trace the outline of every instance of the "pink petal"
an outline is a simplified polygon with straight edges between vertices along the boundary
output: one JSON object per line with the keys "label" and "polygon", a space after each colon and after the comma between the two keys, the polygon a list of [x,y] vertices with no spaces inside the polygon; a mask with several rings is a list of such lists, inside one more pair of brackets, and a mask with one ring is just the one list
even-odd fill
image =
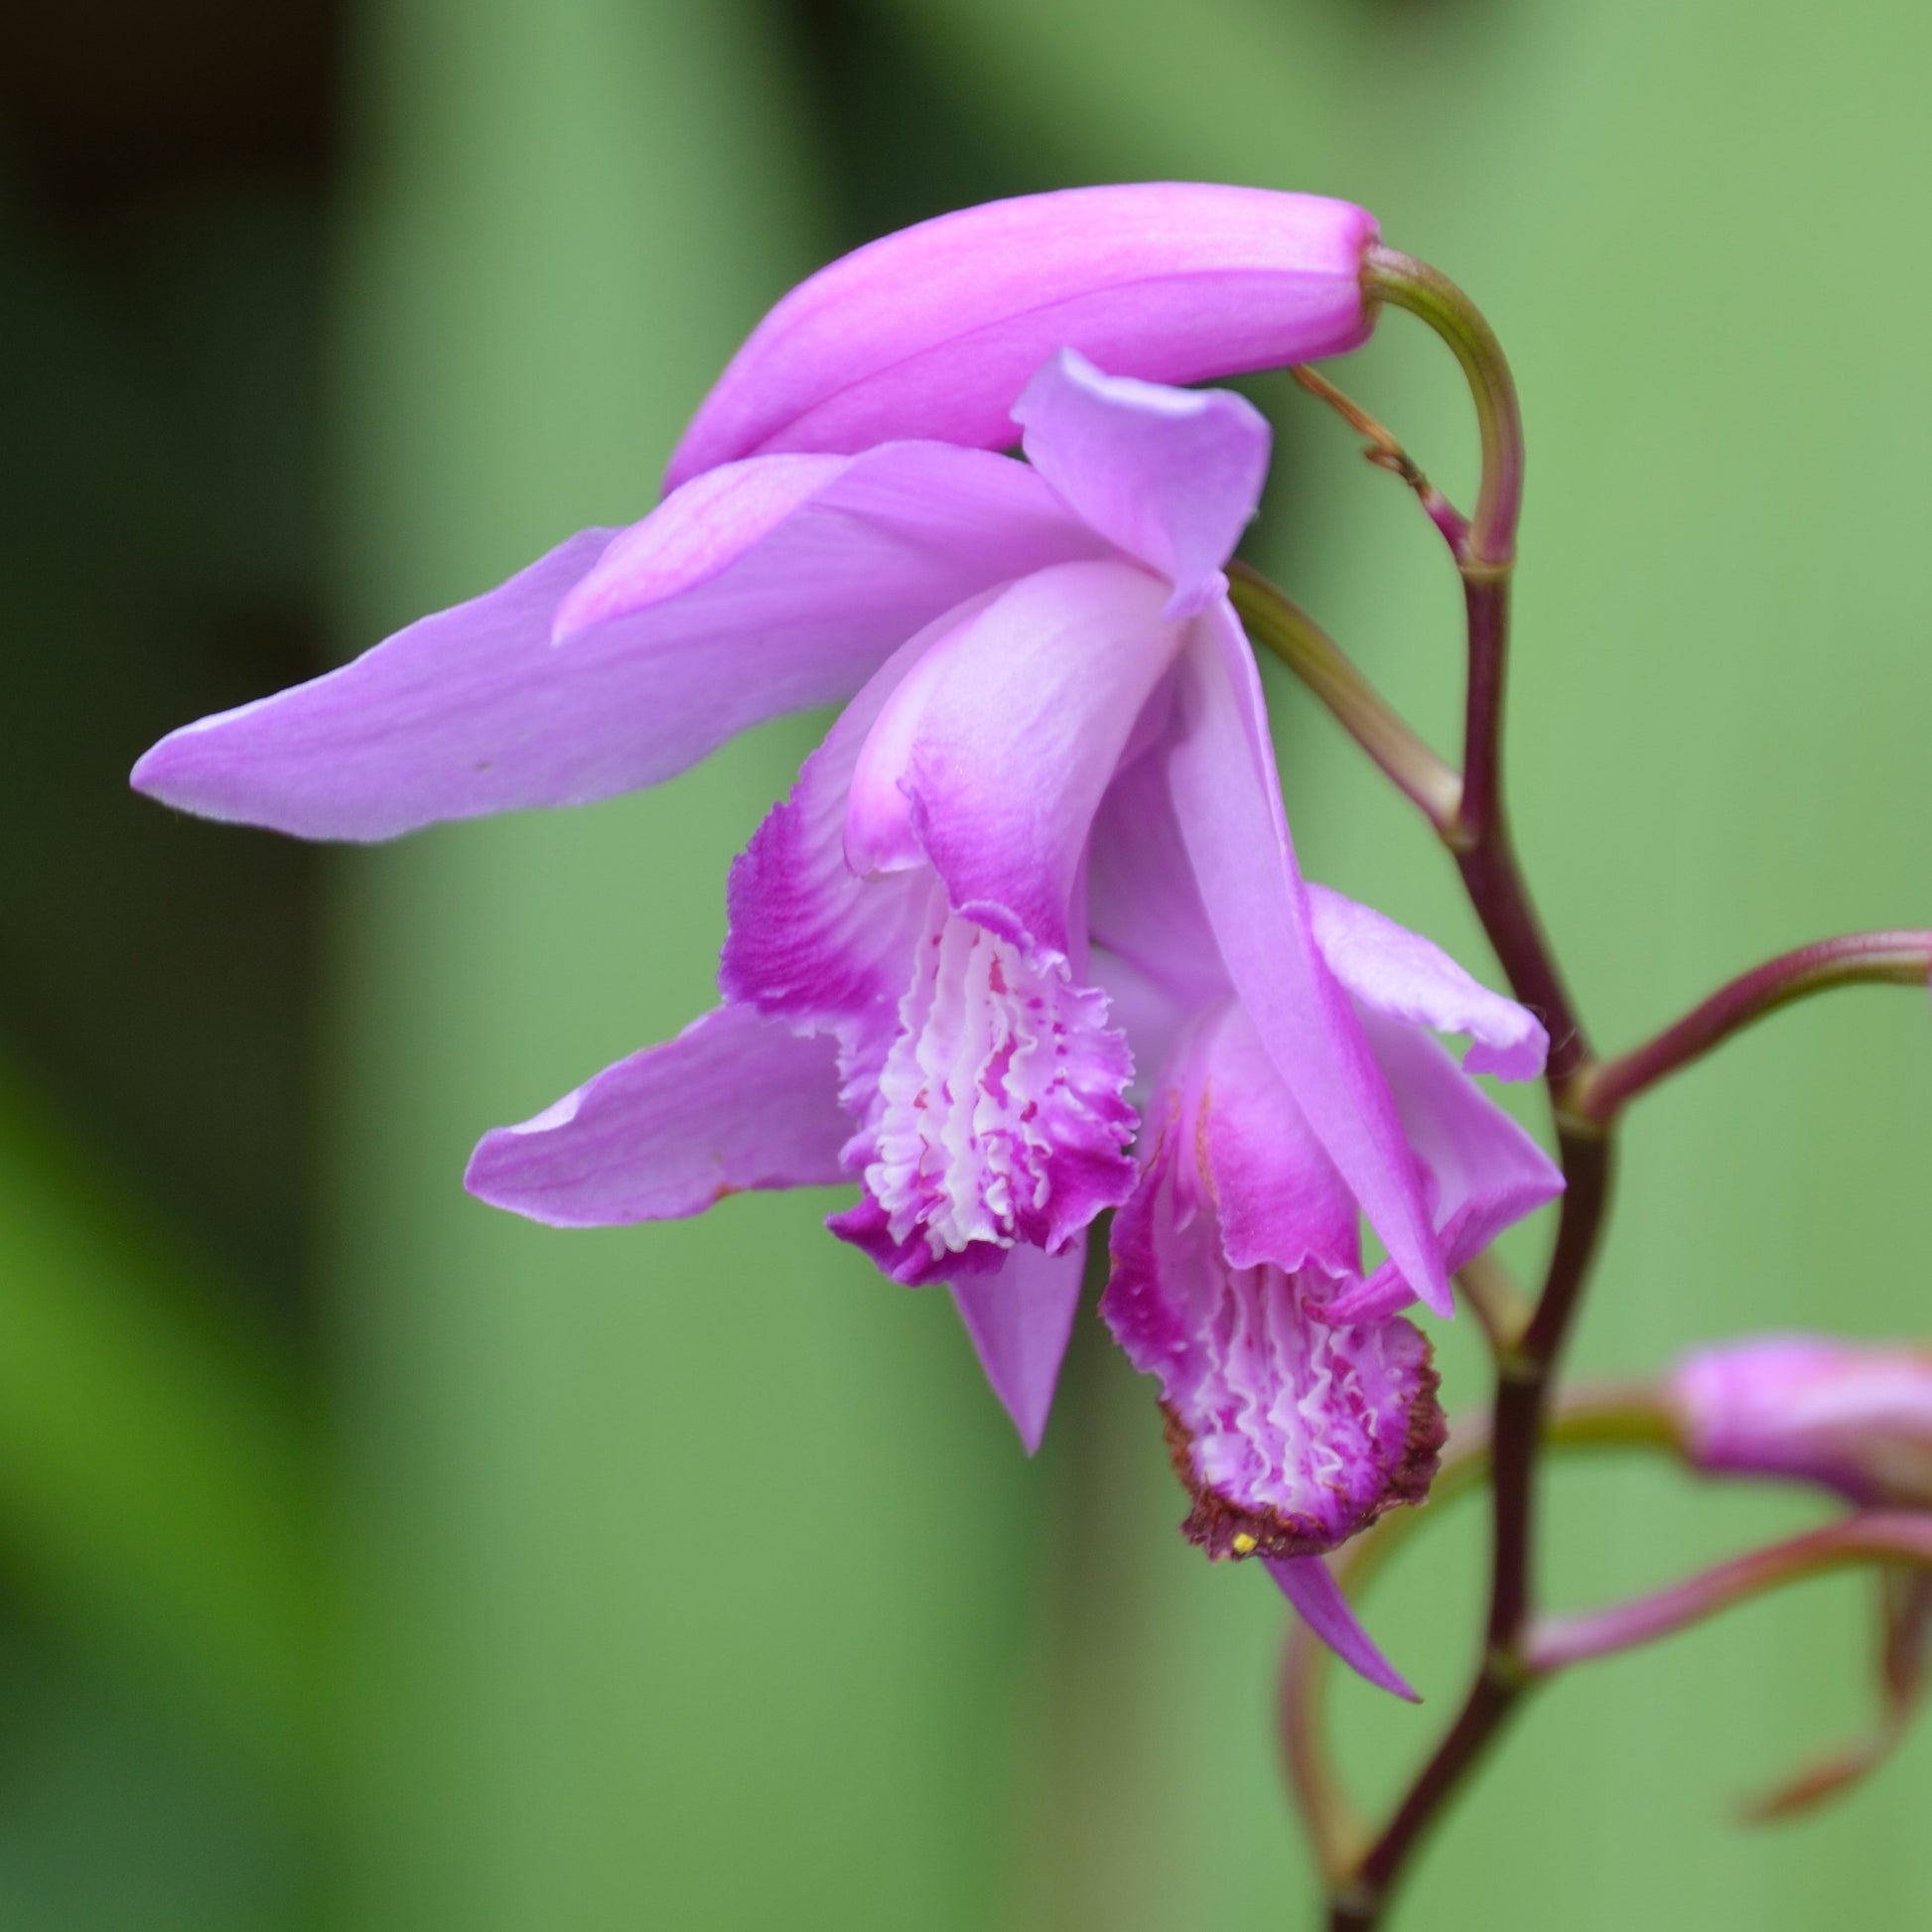
{"label": "pink petal", "polygon": [[690,1216],[734,1192],[836,1182],[845,1177],[838,1156],[850,1126],[839,1106],[834,1043],[796,1035],[746,1007],[725,1006],[699,1018],[674,1039],[617,1062],[531,1120],[485,1134],[472,1158],[465,1185],[484,1201],[554,1226],[599,1226]]}
{"label": "pink petal", "polygon": [[[1410,1144],[1428,1174],[1433,1216],[1449,1270],[1457,1269],[1488,1246],[1502,1231],[1564,1191],[1563,1173],[1524,1129],[1499,1108],[1431,1036],[1404,1022],[1369,1013],[1363,1016],[1371,1045],[1388,1079]],[[1406,1306],[1416,1297],[1397,1266],[1390,1262],[1361,1290],[1337,1300],[1331,1311],[1336,1319],[1377,1319]]]}
{"label": "pink petal", "polygon": [[1036,1451],[1043,1433],[1078,1303],[1087,1245],[1084,1235],[1054,1256],[1033,1247],[1016,1247],[998,1271],[953,1284],[951,1292],[991,1386],[1013,1420],[1029,1455]]}
{"label": "pink petal", "polygon": [[1368,1682],[1412,1703],[1421,1703],[1421,1698],[1392,1666],[1361,1625],[1322,1557],[1270,1559],[1266,1566],[1286,1597],[1313,1631],[1331,1650]]}
{"label": "pink petal", "polygon": [[1176,814],[1169,779],[1166,738],[1145,755],[1125,761],[1096,813],[1087,867],[1087,901],[1093,942],[1124,960],[1190,1012],[1219,1002],[1230,985]]}
{"label": "pink petal", "polygon": [[1020,579],[969,620],[937,636],[881,712],[855,769],[846,834],[847,859],[858,872],[891,872],[928,859],[945,882],[956,910],[1024,942],[1067,958],[1072,892],[1096,810],[1151,694],[1173,661],[1181,633],[1160,616],[1166,586],[1131,564],[1109,561],[1063,565]]}
{"label": "pink petal", "polygon": [[1333,1279],[1325,1267],[1237,1266],[1229,1257],[1219,1211],[1220,1165],[1215,1157],[1217,1097],[1202,1054],[1184,1057],[1150,1114],[1155,1139],[1139,1188],[1112,1224],[1112,1272],[1101,1313],[1135,1367],[1160,1378],[1176,1471],[1195,1501],[1182,1532],[1214,1557],[1309,1555],[1335,1546],[1396,1504],[1425,1498],[1444,1431],[1427,1340],[1406,1320],[1342,1324],[1328,1313]]}
{"label": "pink petal", "polygon": [[1219,1224],[1222,1254],[1235,1269],[1273,1265],[1292,1274],[1313,1266],[1337,1283],[1360,1275],[1357,1204],[1267,1054],[1246,1011],[1231,1003],[1200,1024],[1192,1066],[1200,1087],[1200,1141]]}
{"label": "pink petal", "polygon": [[1229,977],[1297,1103],[1398,1267],[1433,1309],[1446,1313],[1453,1307],[1440,1249],[1423,1196],[1421,1175],[1388,1089],[1351,1005],[1317,951],[1307,897],[1287,828],[1254,662],[1230,607],[1221,601],[1193,621],[1193,640],[1181,655],[1176,680],[1175,733],[1168,766],[1179,823]]}
{"label": "pink petal", "polygon": [[1073,982],[1066,959],[1035,952],[953,910],[932,867],[922,864],[877,879],[858,878],[844,862],[844,831],[853,770],[877,723],[940,637],[982,607],[976,605],[905,644],[856,697],[733,870],[729,891],[731,926],[720,974],[725,993],[807,1030],[831,1029],[840,1040],[844,1101],[858,1126],[845,1157],[866,1187],[856,1207],[831,1219],[834,1232],[862,1247],[891,1278],[907,1283],[954,1281],[1006,1267],[1016,1243],[1057,1250],[1133,1187],[1134,1168],[1125,1153],[1136,1119],[1123,1094],[1132,1066],[1101,992]]}
{"label": "pink petal", "polygon": [[1101,1210],[1125,1200],[1136,1180],[1127,1150],[1138,1122],[1124,1095],[1132,1068],[1124,1038],[1109,1026],[1105,995],[1075,982],[1063,957],[1041,957],[952,909],[935,888],[927,927],[912,954],[895,1035],[881,1065],[862,1129],[846,1150],[847,1163],[862,1169],[864,1191],[858,1205],[827,1222],[834,1232],[864,1249],[891,1278],[907,1284],[961,1279],[1002,1267],[1016,1245],[1061,1252]]}
{"label": "pink petal", "polygon": [[727,891],[729,926],[719,973],[724,997],[784,1018],[801,1031],[834,1030],[846,1046],[849,1073],[863,1084],[874,1080],[897,1025],[897,1007],[910,978],[912,953],[925,926],[932,877],[909,874],[874,881],[859,878],[845,862],[845,827],[853,772],[877,718],[924,654],[929,633],[920,631],[894,653],[853,699],[806,760],[788,798],[773,807],[730,872]]}
{"label": "pink petal", "polygon": [[1013,442],[1009,413],[1030,378],[1056,349],[1070,345],[1114,372],[1174,384],[1339,353],[1360,344],[1373,324],[1360,287],[1363,255],[1377,228],[1364,209],[1316,197],[1214,185],[1151,183],[1063,191],[969,207],[889,236],[835,262],[792,291],[759,325],[703,404],[669,466],[668,485],[731,459],[770,450],[855,451],[889,438],[918,436],[992,449]]}
{"label": "pink petal", "polygon": [[1488,1072],[1506,1079],[1531,1079],[1543,1073],[1549,1040],[1543,1025],[1523,1006],[1482,986],[1437,945],[1376,911],[1322,886],[1309,885],[1315,939],[1332,973],[1353,996],[1378,1012],[1444,1033],[1468,1035],[1473,1041],[1463,1062],[1469,1072]]}
{"label": "pink petal", "polygon": [[1030,463],[1090,525],[1169,580],[1173,588],[1163,615],[1172,621],[1191,616],[1228,589],[1223,566],[1259,503],[1268,466],[1271,433],[1264,417],[1243,398],[1225,391],[1192,391],[1103,374],[1075,350],[1063,349],[1033,380],[1014,409],[1014,419],[1025,427],[1024,448]]}
{"label": "pink petal", "polygon": [[[938,445],[899,445],[848,460],[780,457],[702,483],[626,533],[583,532],[493,592],[416,622],[339,671],[171,735],[136,765],[134,784],[181,808],[314,837],[377,840],[438,820],[515,808],[581,803],[665,779],[759,720],[847,696],[904,639],[945,609],[1017,573],[1105,549],[1022,464]],[[557,621],[592,623],[553,648]]]}

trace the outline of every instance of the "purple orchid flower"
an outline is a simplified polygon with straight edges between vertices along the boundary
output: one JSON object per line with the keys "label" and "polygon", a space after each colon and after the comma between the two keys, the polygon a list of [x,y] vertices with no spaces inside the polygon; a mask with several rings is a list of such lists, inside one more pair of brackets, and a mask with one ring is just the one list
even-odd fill
{"label": "purple orchid flower", "polygon": [[1338,354],[1361,345],[1375,320],[1361,282],[1365,253],[1378,234],[1375,218],[1357,206],[1317,196],[1224,185],[1162,182],[1081,188],[1005,200],[952,212],[886,236],[832,263],[790,292],[756,329],[702,404],[667,468],[667,489],[724,462],[776,451],[853,453],[892,438],[919,437],[992,450],[1011,446],[1013,401],[1051,354],[1069,345],[1114,373],[1178,384]]}
{"label": "purple orchid flower", "polygon": [[[845,696],[851,701],[733,870],[719,1009],[478,1147],[467,1181],[482,1198],[560,1226],[686,1216],[739,1189],[859,1180],[860,1200],[829,1223],[897,1281],[949,1283],[991,1381],[1031,1449],[1043,1430],[1096,1214],[1121,1206],[1108,1316],[1136,1362],[1161,1374],[1209,1552],[1263,1555],[1313,1623],[1369,1676],[1401,1688],[1336,1593],[1316,1554],[1425,1487],[1441,1426],[1425,1343],[1395,1311],[1417,1297],[1448,1312],[1448,1270],[1562,1184],[1545,1158],[1419,1030],[1470,1033],[1470,1067],[1521,1077],[1542,1066],[1542,1028],[1412,933],[1301,880],[1289,837],[1254,664],[1220,568],[1256,505],[1269,455],[1266,423],[1241,399],[1107,376],[1063,350],[1020,399],[1028,463],[940,443],[891,443],[851,456],[758,456],[706,472],[629,530],[584,532],[483,599],[421,621],[337,673],[172,734],[136,766],[135,784],[182,808],[317,837],[379,838],[437,819],[587,800],[664,778],[760,717]],[[1135,1165],[1134,1066],[1162,1068],[1152,1156]],[[1365,1213],[1390,1259],[1364,1284],[1353,1227]]]}
{"label": "purple orchid flower", "polygon": [[1932,1355],[1921,1349],[1851,1343],[1830,1336],[1792,1333],[1745,1337],[1691,1353],[1678,1363],[1669,1381],[1670,1400],[1692,1463],[1714,1473],[1793,1479],[1822,1486],[1861,1506],[1932,1507]]}

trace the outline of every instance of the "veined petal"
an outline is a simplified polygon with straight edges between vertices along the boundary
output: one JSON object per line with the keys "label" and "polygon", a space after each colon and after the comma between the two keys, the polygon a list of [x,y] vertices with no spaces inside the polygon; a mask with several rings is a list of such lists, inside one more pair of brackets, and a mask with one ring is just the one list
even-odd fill
{"label": "veined petal", "polygon": [[1270,1559],[1265,1565],[1281,1590],[1320,1640],[1368,1682],[1410,1702],[1421,1703],[1421,1697],[1392,1666],[1359,1621],[1321,1556]]}
{"label": "veined petal", "polygon": [[862,1082],[875,1076],[897,1024],[897,1014],[931,899],[930,875],[862,880],[845,862],[845,827],[854,769],[880,712],[922,658],[932,635],[961,619],[951,613],[909,639],[882,665],[835,721],[821,745],[808,757],[788,797],[773,808],[730,871],[727,889],[729,924],[718,977],[724,997],[784,1019],[801,1031],[835,1030],[846,1046],[849,1069]]}
{"label": "veined petal", "polygon": [[1296,1557],[1326,1551],[1375,1520],[1389,1506],[1425,1498],[1445,1430],[1427,1339],[1401,1318],[1368,1324],[1337,1323],[1325,1306],[1333,1285],[1326,1269],[1233,1264],[1218,1214],[1212,1087],[1191,1067],[1170,1082],[1140,1186],[1113,1222],[1111,1275],[1101,1311],[1132,1362],[1161,1381],[1173,1465],[1194,1501],[1182,1532],[1212,1557]]}
{"label": "veined petal", "polygon": [[1469,1035],[1471,1043],[1463,1063],[1469,1072],[1490,1072],[1504,1079],[1530,1079],[1542,1074],[1549,1046],[1546,1029],[1527,1008],[1480,985],[1441,948],[1388,917],[1329,889],[1311,883],[1308,889],[1316,942],[1336,979],[1363,1004],[1383,1014],[1446,1033]]}
{"label": "veined petal", "polygon": [[[430,822],[515,808],[579,804],[665,779],[759,720],[848,696],[911,633],[951,606],[1018,573],[1106,549],[1023,464],[938,445],[897,445],[848,459],[777,457],[702,483],[626,533],[583,532],[490,594],[419,621],[338,671],[172,734],[135,766],[134,785],[184,809],[319,838],[379,840]],[[553,632],[565,613],[578,627],[553,648]]]}
{"label": "veined petal", "polygon": [[730,875],[731,927],[719,975],[725,992],[805,1031],[830,1030],[840,1039],[844,1102],[857,1125],[845,1162],[865,1184],[859,1204],[830,1223],[898,1282],[959,1281],[1004,1267],[1018,1245],[1060,1250],[1102,1209],[1131,1190],[1135,1171],[1125,1152],[1136,1118],[1125,1096],[1132,1063],[1100,991],[1074,983],[1067,957],[1039,954],[956,911],[932,867],[922,864],[876,879],[859,878],[844,862],[844,836],[853,769],[875,724],[939,635],[973,616],[971,606],[903,646],[857,696],[807,762],[789,799],[773,810]]}
{"label": "veined petal", "polygon": [[1043,1433],[1078,1303],[1087,1246],[1084,1234],[1055,1255],[1025,1246],[1012,1249],[998,1270],[955,1283],[951,1292],[991,1386],[1013,1421],[1029,1455],[1036,1451]]}
{"label": "veined petal", "polygon": [[1420,1169],[1406,1142],[1396,1107],[1348,998],[1320,956],[1284,815],[1254,661],[1231,609],[1221,600],[1196,619],[1176,670],[1175,728],[1167,761],[1177,817],[1227,972],[1277,1069],[1399,1269],[1439,1313],[1452,1309],[1449,1287],[1423,1193]]}
{"label": "veined petal", "polygon": [[617,1062],[531,1120],[485,1134],[472,1158],[465,1184],[477,1197],[553,1226],[596,1226],[687,1217],[736,1191],[837,1182],[845,1177],[838,1156],[850,1126],[839,1106],[834,1042],[798,1036],[746,1007],[726,1006],[701,1017],[676,1037]]}
{"label": "veined petal", "polygon": [[1108,1026],[1105,994],[1073,982],[1064,957],[1045,958],[953,910],[934,881],[925,930],[910,956],[910,976],[862,1128],[846,1151],[847,1164],[861,1169],[865,1190],[857,1206],[828,1220],[833,1231],[864,1249],[891,1278],[908,1284],[959,1280],[1003,1267],[1008,1251],[1024,1244],[1059,1253],[1101,1211],[1122,1201],[1134,1187],[1135,1170],[1126,1153],[1137,1119],[1124,1094],[1133,1068],[1124,1038]]}
{"label": "veined petal", "polygon": [[[1362,1016],[1371,1046],[1389,1081],[1408,1138],[1427,1174],[1434,1221],[1450,1271],[1475,1257],[1505,1229],[1564,1191],[1563,1173],[1526,1131],[1497,1106],[1434,1039],[1415,1026],[1371,1012]],[[1337,1299],[1331,1311],[1335,1319],[1375,1320],[1409,1305],[1416,1295],[1393,1262],[1384,1265],[1363,1289]]]}
{"label": "veined petal", "polygon": [[882,709],[854,771],[845,848],[854,871],[886,873],[929,860],[946,884],[956,909],[1027,944],[1068,957],[1071,894],[1097,809],[1152,692],[1172,665],[1182,633],[1161,617],[1166,586],[1134,565],[1112,560],[1067,564],[1035,573],[1006,588],[969,621],[938,636]]}
{"label": "veined petal", "polygon": [[1150,183],[1060,191],[970,207],[890,235],[831,264],[787,295],[759,326],[704,402],[670,463],[669,485],[730,459],[770,450],[853,451],[892,437],[926,436],[995,450],[1013,442],[1009,413],[1027,382],[1054,350],[1071,345],[1111,371],[1175,384],[1340,353],[1364,341],[1374,320],[1360,286],[1364,254],[1377,226],[1366,210],[1323,198],[1218,185]]}
{"label": "veined petal", "polygon": [[1191,616],[1228,589],[1222,567],[1258,506],[1268,467],[1272,431],[1258,409],[1232,392],[1187,390],[1102,373],[1073,349],[1062,349],[1031,382],[1012,413],[1025,430],[1024,449],[1031,464],[1089,524],[1173,583],[1164,616],[1172,621]]}

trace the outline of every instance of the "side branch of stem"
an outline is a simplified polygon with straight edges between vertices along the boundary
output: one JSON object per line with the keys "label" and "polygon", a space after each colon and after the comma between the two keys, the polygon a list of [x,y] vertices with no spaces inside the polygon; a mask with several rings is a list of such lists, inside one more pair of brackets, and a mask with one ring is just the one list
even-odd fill
{"label": "side branch of stem", "polygon": [[1539,1620],[1530,1633],[1524,1659],[1539,1677],[1571,1665],[1614,1655],[1690,1627],[1776,1587],[1844,1567],[1882,1564],[1932,1571],[1932,1523],[1923,1512],[1868,1511],[1733,1560],[1650,1595],[1604,1609]]}
{"label": "side branch of stem", "polygon": [[1671,1027],[1629,1052],[1584,1070],[1566,1097],[1567,1109],[1580,1119],[1608,1124],[1629,1101],[1701,1058],[1766,1015],[1810,995],[1856,984],[1898,984],[1924,987],[1932,975],[1932,930],[1904,929],[1857,933],[1828,939],[1781,954],[1725,984]]}

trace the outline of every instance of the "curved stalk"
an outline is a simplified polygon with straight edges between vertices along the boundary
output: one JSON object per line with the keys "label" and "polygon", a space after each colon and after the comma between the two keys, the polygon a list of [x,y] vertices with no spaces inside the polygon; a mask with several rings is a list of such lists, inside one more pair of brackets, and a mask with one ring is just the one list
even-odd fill
{"label": "curved stalk", "polygon": [[1932,930],[1906,929],[1857,933],[1831,938],[1787,952],[1728,982],[1679,1021],[1637,1048],[1587,1069],[1574,1082],[1567,1106],[1580,1118],[1607,1124],[1631,1100],[1690,1065],[1768,1014],[1813,994],[1859,984],[1898,984],[1925,987],[1932,974]]}
{"label": "curved stalk", "polygon": [[1530,1634],[1524,1660],[1532,1673],[1541,1678],[1572,1665],[1612,1656],[1690,1627],[1772,1588],[1845,1567],[1883,1564],[1932,1571],[1932,1514],[1902,1511],[1867,1511],[1721,1565],[1650,1595],[1594,1611],[1539,1619]]}

